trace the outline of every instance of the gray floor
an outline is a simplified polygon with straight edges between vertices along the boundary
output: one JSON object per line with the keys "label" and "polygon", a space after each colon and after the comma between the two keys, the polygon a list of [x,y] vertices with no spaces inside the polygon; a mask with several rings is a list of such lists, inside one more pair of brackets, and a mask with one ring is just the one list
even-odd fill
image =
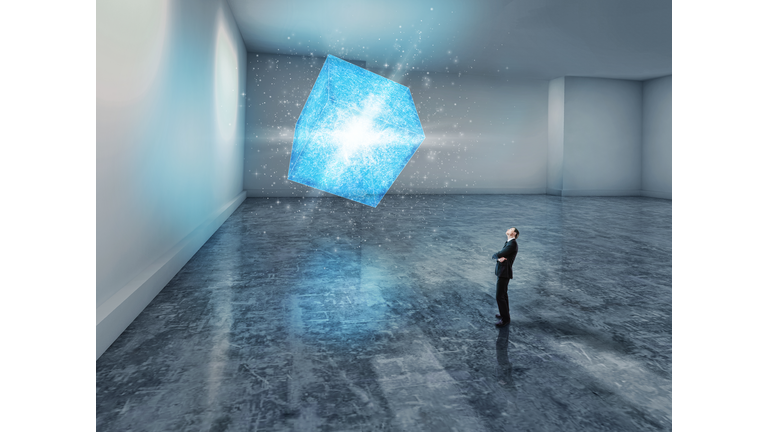
{"label": "gray floor", "polygon": [[[647,198],[565,198],[546,196],[430,196],[388,196],[374,209],[340,198],[247,199],[97,362],[97,423],[99,431],[253,431],[260,430],[330,431],[419,430],[516,431],[671,430],[671,201]],[[492,254],[501,248],[510,225],[520,228],[519,251],[510,288],[512,324],[500,330],[494,327],[496,309]]]}

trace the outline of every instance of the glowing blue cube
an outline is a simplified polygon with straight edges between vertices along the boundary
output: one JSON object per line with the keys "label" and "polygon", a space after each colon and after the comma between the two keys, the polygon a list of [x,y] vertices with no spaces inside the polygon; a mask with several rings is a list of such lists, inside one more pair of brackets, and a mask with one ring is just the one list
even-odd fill
{"label": "glowing blue cube", "polygon": [[376,207],[425,138],[410,90],[406,87],[333,56],[328,55],[296,124],[288,175],[289,180],[371,206]]}

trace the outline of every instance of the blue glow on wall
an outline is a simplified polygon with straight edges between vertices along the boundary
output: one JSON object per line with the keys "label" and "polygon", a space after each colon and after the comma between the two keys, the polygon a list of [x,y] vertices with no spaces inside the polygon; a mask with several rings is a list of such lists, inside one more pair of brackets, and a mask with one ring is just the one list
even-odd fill
{"label": "blue glow on wall", "polygon": [[328,55],[297,122],[290,159],[288,179],[295,182],[371,206],[376,207],[425,138],[423,131],[409,88],[333,56]]}

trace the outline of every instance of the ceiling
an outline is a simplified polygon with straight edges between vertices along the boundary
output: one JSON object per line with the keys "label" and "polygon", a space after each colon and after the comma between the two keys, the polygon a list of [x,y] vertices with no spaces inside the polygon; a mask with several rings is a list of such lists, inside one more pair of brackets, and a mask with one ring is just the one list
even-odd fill
{"label": "ceiling", "polygon": [[672,71],[672,0],[497,0],[228,0],[248,50],[254,52],[325,57],[328,53],[344,59],[366,61],[368,69],[392,72],[422,71],[477,74],[506,77],[548,79],[564,76],[580,76],[640,80],[670,75]]}

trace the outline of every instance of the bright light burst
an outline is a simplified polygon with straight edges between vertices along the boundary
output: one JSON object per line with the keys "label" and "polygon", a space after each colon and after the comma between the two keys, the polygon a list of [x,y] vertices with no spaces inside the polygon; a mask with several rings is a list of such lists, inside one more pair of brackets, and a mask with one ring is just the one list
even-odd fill
{"label": "bright light burst", "polygon": [[287,179],[370,206],[376,207],[425,138],[409,88],[337,58],[329,55],[320,72],[296,125]]}

